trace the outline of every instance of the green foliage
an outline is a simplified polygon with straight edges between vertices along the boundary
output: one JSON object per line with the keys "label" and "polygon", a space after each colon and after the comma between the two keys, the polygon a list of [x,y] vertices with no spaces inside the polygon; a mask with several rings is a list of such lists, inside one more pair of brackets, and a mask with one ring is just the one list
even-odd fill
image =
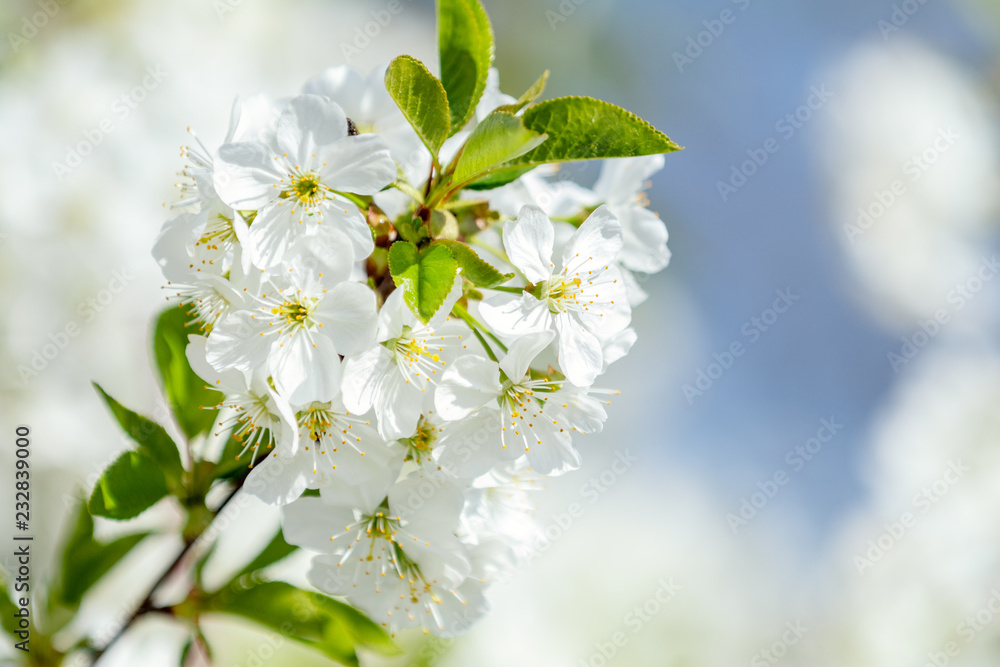
{"label": "green foliage", "polygon": [[59,584],[53,594],[55,601],[65,606],[73,608],[78,607],[87,591],[95,584],[142,540],[150,533],[141,533],[123,536],[105,544],[94,539],[94,523],[85,504],[81,501],[77,507],[72,524],[72,529],[61,548],[62,556]]}
{"label": "green foliage", "polygon": [[469,138],[458,160],[454,173],[453,182],[459,184],[474,180],[478,177],[487,174],[492,168],[516,158],[536,148],[547,139],[547,135],[527,129],[521,118],[505,111],[495,111],[479,123]]}
{"label": "green foliage", "polygon": [[8,589],[6,582],[0,580],[0,624],[6,633],[13,636],[18,629],[18,621],[15,615],[19,608],[11,601],[11,593]]}
{"label": "green foliage", "polygon": [[444,141],[450,136],[450,115],[448,99],[442,84],[420,61],[410,56],[403,55],[393,60],[386,72],[385,83],[388,91],[430,152],[436,158]]}
{"label": "green foliage", "polygon": [[547,69],[532,86],[514,103],[498,107],[495,111],[506,111],[510,113],[517,113],[522,109],[535,101],[544,91],[550,73]]}
{"label": "green foliage", "polygon": [[219,404],[222,398],[222,393],[206,388],[204,381],[192,371],[185,354],[189,334],[200,332],[190,327],[190,319],[182,308],[166,309],[158,318],[155,326],[153,342],[155,360],[167,401],[182,432],[190,439],[209,432],[217,415],[217,409],[204,409]]}
{"label": "green foliage", "polygon": [[506,185],[516,180],[525,174],[535,169],[538,165],[531,165],[522,167],[504,166],[493,170],[488,174],[464,186],[467,190],[488,190]]}
{"label": "green foliage", "polygon": [[441,81],[446,92],[451,116],[450,133],[454,134],[463,128],[473,115],[485,88],[488,71],[492,64],[494,52],[493,34],[488,17],[478,0],[438,0],[438,29]]}
{"label": "green foliage", "polygon": [[677,151],[682,149],[664,134],[634,114],[607,102],[587,97],[563,97],[541,102],[528,108],[522,116],[525,127],[532,131],[548,134],[548,139],[536,148],[512,160],[502,168],[493,171],[488,175],[490,187],[495,187],[511,182],[531,168],[548,163],[611,158],[632,157]]}
{"label": "green foliage", "polygon": [[501,273],[494,267],[482,259],[469,245],[457,241],[437,240],[433,244],[446,246],[462,270],[462,275],[478,287],[491,288],[506,282],[514,277],[513,273]]}
{"label": "green foliage", "polygon": [[167,481],[159,464],[144,453],[135,451],[127,451],[120,455],[103,473],[92,493],[88,507],[92,515],[118,520],[123,520],[136,517],[168,494]]}
{"label": "green foliage", "polygon": [[390,273],[397,287],[404,291],[404,300],[414,314],[424,322],[428,322],[437,310],[441,307],[452,288],[459,264],[444,245],[431,245],[419,250],[411,243],[404,241],[398,241],[391,246],[389,254],[389,263]]}
{"label": "green foliage", "polygon": [[382,629],[360,612],[347,605],[320,594],[302,590],[283,582],[266,582],[245,587],[230,586],[206,597],[202,602],[202,611],[215,611],[239,616],[248,619],[299,642],[312,647],[333,659],[347,665],[359,665],[355,645],[361,645],[387,655],[398,653],[398,649]]}
{"label": "green foliage", "polygon": [[178,484],[184,471],[177,446],[163,428],[158,424],[124,407],[104,391],[102,387],[95,382],[93,385],[104,400],[123,429],[161,469],[161,476],[171,483],[172,487]]}

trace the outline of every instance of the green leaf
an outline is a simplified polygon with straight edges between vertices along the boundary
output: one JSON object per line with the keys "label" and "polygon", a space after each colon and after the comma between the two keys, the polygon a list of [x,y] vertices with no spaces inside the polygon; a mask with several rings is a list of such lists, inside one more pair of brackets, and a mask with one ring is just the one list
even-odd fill
{"label": "green leaf", "polygon": [[516,180],[521,176],[535,169],[539,165],[532,165],[524,167],[515,167],[503,166],[492,171],[487,175],[477,179],[473,182],[465,185],[464,188],[470,190],[488,190],[506,185]]}
{"label": "green leaf", "polygon": [[15,615],[18,611],[19,607],[11,600],[10,593],[7,588],[7,582],[0,580],[0,624],[5,632],[13,637],[20,628],[18,626],[18,620]]}
{"label": "green leaf", "polygon": [[184,471],[177,446],[163,428],[158,424],[124,407],[104,391],[102,387],[95,382],[93,385],[107,404],[123,429],[153,460],[161,466],[163,475],[173,483],[178,483]]}
{"label": "green leaf", "polygon": [[506,111],[510,113],[516,113],[536,100],[544,91],[550,73],[547,69],[539,78],[515,103],[500,106],[494,111]]}
{"label": "green leaf", "polygon": [[78,506],[72,532],[62,547],[62,560],[60,578],[56,593],[57,601],[66,606],[73,608],[78,607],[87,591],[95,584],[142,540],[150,533],[142,533],[124,536],[107,543],[97,542],[93,536],[94,524],[85,504],[81,501]]}
{"label": "green leaf", "polygon": [[189,365],[185,352],[188,342],[188,335],[199,331],[190,327],[189,316],[180,308],[171,308],[161,313],[156,323],[153,342],[155,359],[167,400],[179,427],[189,439],[208,432],[212,427],[218,411],[215,407],[221,402],[223,395],[219,392],[206,388],[206,382],[196,375]]}
{"label": "green leaf", "polygon": [[493,62],[494,48],[493,35],[488,17],[478,0],[438,0],[438,20],[441,81],[446,92],[451,116],[450,133],[454,134],[463,128],[472,116],[485,88],[488,71]]}
{"label": "green leaf", "polygon": [[288,544],[284,539],[280,529],[271,541],[258,555],[254,560],[245,567],[234,577],[234,581],[245,575],[251,574],[285,558],[293,553],[298,547]]}
{"label": "green leaf", "polygon": [[318,650],[329,657],[347,665],[359,665],[354,646],[361,645],[386,655],[397,654],[398,650],[382,629],[361,613],[349,606],[322,595],[302,590],[283,582],[266,582],[246,588],[227,587],[205,599],[204,610],[233,614],[253,621]]}
{"label": "green leaf", "polygon": [[493,168],[535,149],[547,139],[547,135],[527,129],[520,118],[508,112],[498,111],[492,113],[479,123],[468,139],[457,162],[452,182],[457,184],[472,180]]}
{"label": "green leaf", "polygon": [[458,241],[438,240],[433,243],[447,247],[462,269],[462,275],[478,287],[490,288],[508,281],[514,277],[513,273],[502,274],[494,267],[485,261],[470,247],[466,244]]}
{"label": "green leaf", "polygon": [[550,136],[543,144],[490,173],[487,179],[481,179],[469,187],[483,189],[482,184],[488,182],[492,188],[514,180],[528,169],[547,163],[597,159],[642,156],[676,151],[682,149],[664,134],[634,114],[607,102],[587,97],[563,97],[541,102],[528,108],[522,116],[525,127],[532,131],[545,133]]}
{"label": "green leaf", "polygon": [[419,250],[412,243],[397,240],[389,249],[389,266],[391,274],[397,287],[403,289],[405,301],[413,313],[426,323],[442,305],[453,286],[458,267],[458,263],[446,247],[439,245],[431,245]]}
{"label": "green leaf", "polygon": [[448,100],[442,83],[418,60],[410,56],[404,55],[393,60],[386,72],[385,79],[386,88],[418,135],[436,159],[442,145],[450,134],[450,116]]}
{"label": "green leaf", "polygon": [[133,519],[168,494],[167,482],[162,468],[156,461],[141,452],[126,451],[105,470],[94,489],[89,502],[89,510],[92,515],[118,520]]}
{"label": "green leaf", "polygon": [[180,662],[181,667],[187,667],[190,654],[195,645],[195,641],[193,637],[192,637],[187,640],[184,646],[181,653]]}

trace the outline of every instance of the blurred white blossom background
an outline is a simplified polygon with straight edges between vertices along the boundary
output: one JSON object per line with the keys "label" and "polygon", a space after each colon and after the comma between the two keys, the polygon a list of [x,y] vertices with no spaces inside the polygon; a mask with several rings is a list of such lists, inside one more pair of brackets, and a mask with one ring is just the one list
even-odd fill
{"label": "blurred white blossom background", "polygon": [[[484,2],[498,32],[498,63],[513,92],[549,66],[554,93],[611,94],[689,148],[669,158],[649,195],[671,229],[672,267],[643,286],[652,296],[635,321],[640,340],[633,355],[609,371],[605,382],[623,389],[605,433],[582,442],[583,472],[551,483],[537,514],[546,545],[516,577],[491,590],[494,612],[463,639],[446,643],[403,634],[404,656],[391,661],[364,656],[371,665],[790,665],[924,665],[994,666],[1000,658],[1000,617],[980,611],[1000,606],[1000,368],[997,282],[990,273],[997,241],[997,24],[990,5],[929,4],[884,39],[877,21],[891,19],[893,2],[786,8],[747,3],[545,2]],[[87,488],[125,443],[89,387],[93,379],[153,417],[165,410],[148,362],[150,322],[165,303],[159,270],[149,253],[170,201],[188,126],[214,143],[222,138],[232,98],[264,90],[286,96],[329,65],[348,63],[365,72],[403,52],[434,62],[433,3],[401,0],[402,11],[385,21],[380,1],[152,0],[5,0],[0,18],[0,285],[6,303],[0,318],[4,433],[25,422],[34,429],[39,552],[52,549],[76,488]],[[828,83],[834,98],[731,202],[719,202],[716,185],[818,81]],[[741,333],[740,325],[786,287],[803,294],[803,303],[694,403],[681,390]],[[276,649],[251,627],[218,618],[205,624],[221,665],[322,665],[325,660],[286,641]],[[737,531],[728,518],[831,413],[846,424],[829,449]],[[87,620],[98,629],[121,617],[122,590],[144,590],[176,548],[167,538],[147,543],[87,601]],[[208,568],[222,572],[248,559],[277,524],[275,512],[257,504],[240,516]],[[140,627],[116,657],[121,665],[177,665],[181,639],[155,620]],[[738,18],[680,73],[672,57],[726,8]],[[177,519],[168,507],[143,521],[162,527]],[[934,162],[913,170],[913,158],[934,149]],[[859,208],[871,221],[859,228]]]}

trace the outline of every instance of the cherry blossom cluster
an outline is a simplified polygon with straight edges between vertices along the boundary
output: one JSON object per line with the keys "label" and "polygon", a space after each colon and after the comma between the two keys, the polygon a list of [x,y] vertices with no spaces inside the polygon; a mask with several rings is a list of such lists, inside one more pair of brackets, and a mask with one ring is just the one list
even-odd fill
{"label": "cherry blossom cluster", "polygon": [[[458,231],[429,230],[465,244],[506,278],[503,284],[475,286],[460,269],[444,288],[448,295],[429,319],[416,314],[381,258],[398,238],[392,223],[419,217],[418,200],[435,162],[386,90],[383,68],[368,76],[340,66],[309,80],[299,95],[280,101],[261,95],[235,102],[225,140],[213,151],[197,140],[188,148],[176,216],[166,222],[153,250],[173,299],[189,312],[202,334],[191,335],[186,357],[198,375],[222,395],[218,431],[240,441],[250,473],[244,488],[270,504],[282,506],[285,540],[317,553],[307,577],[320,591],[342,597],[391,630],[414,626],[446,637],[460,634],[487,610],[483,590],[531,554],[535,541],[529,494],[544,476],[560,475],[580,466],[576,436],[603,430],[609,392],[593,386],[609,365],[626,354],[636,339],[630,309],[646,299],[636,278],[664,269],[669,260],[666,228],[642,194],[648,178],[663,166],[663,155],[607,160],[591,189],[564,178],[570,169],[535,168],[500,188],[463,192],[449,207],[476,212]],[[493,70],[470,125],[448,139],[441,152],[441,164],[455,155],[478,122],[513,98],[502,95]]]}

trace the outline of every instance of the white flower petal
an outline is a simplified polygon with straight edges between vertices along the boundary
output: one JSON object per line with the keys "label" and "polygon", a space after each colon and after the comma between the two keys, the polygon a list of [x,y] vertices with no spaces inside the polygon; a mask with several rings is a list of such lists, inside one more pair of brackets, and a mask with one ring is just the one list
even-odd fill
{"label": "white flower petal", "polygon": [[639,206],[612,208],[622,225],[624,238],[624,244],[618,259],[628,269],[645,273],[657,273],[669,264],[671,253],[667,246],[668,232],[665,224],[655,213]]}
{"label": "white flower petal", "polygon": [[376,336],[378,341],[385,341],[400,337],[404,327],[411,318],[415,319],[403,299],[403,290],[397,288],[387,298],[380,309]]}
{"label": "white flower petal", "polygon": [[580,387],[589,387],[603,368],[603,352],[598,338],[586,329],[567,312],[555,317],[555,324],[559,335],[558,348],[558,358],[561,369],[569,381]]}
{"label": "white flower petal", "polygon": [[215,167],[214,186],[219,197],[228,205],[237,210],[256,210],[277,197],[281,188],[281,181],[288,176],[283,167],[276,161],[272,150],[261,142],[241,142],[222,145],[219,149]]}
{"label": "white flower petal", "polygon": [[392,355],[383,345],[378,344],[360,353],[347,357],[344,361],[341,387],[343,401],[346,408],[357,414],[363,414],[371,409],[380,391],[381,380],[389,370],[389,365],[392,360]]}
{"label": "white flower petal", "polygon": [[580,455],[573,446],[570,437],[558,437],[553,433],[540,433],[539,435],[543,442],[529,447],[526,455],[532,469],[540,474],[548,476],[558,476],[578,468],[581,462]]}
{"label": "white flower petal", "polygon": [[374,246],[372,231],[365,218],[356,205],[341,198],[336,196],[327,198],[321,206],[322,220],[315,227],[307,225],[315,234],[325,234],[327,230],[336,231],[349,239],[356,260],[360,260],[366,258],[373,252]]}
{"label": "white flower petal", "polygon": [[353,67],[344,65],[327,68],[322,74],[309,78],[301,90],[305,94],[324,96],[339,104],[348,116],[357,123],[361,120],[356,117],[360,112],[360,102],[365,94],[367,84],[364,76]]}
{"label": "white flower petal", "polygon": [[307,487],[308,474],[298,457],[280,456],[272,453],[260,460],[249,474],[244,485],[245,490],[270,505],[287,505],[300,497]]}
{"label": "white flower petal", "polygon": [[265,361],[270,343],[269,338],[259,335],[259,328],[249,311],[237,311],[229,315],[214,327],[208,338],[206,346],[206,357],[209,364],[219,371],[234,368],[248,373]]}
{"label": "white flower petal", "polygon": [[520,452],[504,449],[500,435],[502,427],[501,412],[496,408],[484,407],[457,421],[449,422],[442,427],[433,451],[434,460],[444,470],[458,478],[468,479],[477,477],[484,474],[502,462],[516,458]]}
{"label": "white flower petal", "polygon": [[235,369],[216,370],[207,360],[207,337],[189,334],[188,338],[189,342],[184,351],[189,364],[194,372],[212,388],[227,394],[241,393],[247,391],[247,382],[245,374]]}
{"label": "white flower petal", "polygon": [[[305,497],[285,506],[282,511],[282,532],[285,540],[290,544],[321,553],[333,553],[335,549],[341,545],[331,538],[344,533],[347,526],[354,524],[356,520],[352,509],[348,507],[335,507],[316,497]],[[346,538],[353,540],[353,533]]]}
{"label": "white flower petal", "polygon": [[551,315],[545,303],[526,293],[519,295],[507,293],[499,293],[480,302],[479,311],[483,319],[497,335],[509,337],[548,330],[551,323]]}
{"label": "white flower petal", "polygon": [[348,131],[346,117],[342,109],[328,98],[309,94],[297,96],[289,100],[278,119],[276,131],[276,144],[281,152],[287,154],[286,159],[303,170],[310,170],[319,166],[320,160],[319,154],[346,136]]}
{"label": "white flower petal", "polygon": [[629,327],[609,338],[602,340],[603,359],[605,369],[611,364],[626,356],[629,352],[637,339],[637,334],[634,328]]}
{"label": "white flower petal", "polygon": [[190,277],[192,259],[187,248],[194,239],[193,229],[197,222],[199,216],[191,213],[185,213],[168,220],[163,225],[154,243],[152,250],[152,255],[160,267],[164,277],[171,282],[186,282]]}
{"label": "white flower petal", "polygon": [[304,405],[314,401],[329,401],[339,392],[340,378],[340,359],[334,343],[326,336],[301,331],[289,336],[281,335],[272,345],[268,358],[268,367],[278,392],[286,397],[293,405]]}
{"label": "white flower petal", "polygon": [[332,506],[357,509],[363,514],[373,514],[386,497],[389,490],[396,481],[404,461],[405,450],[401,447],[395,447],[390,451],[391,457],[381,469],[368,479],[360,483],[340,483],[321,487],[320,492],[323,502]]}
{"label": "white flower petal", "polygon": [[382,380],[381,391],[374,404],[379,424],[379,430],[383,437],[390,439],[408,438],[414,434],[422,411],[421,388],[412,381],[407,381],[406,377],[395,368],[390,368]]}
{"label": "white flower petal", "polygon": [[554,240],[554,230],[551,222],[542,210],[534,206],[524,206],[521,210],[518,218],[505,224],[503,230],[503,242],[510,261],[534,284],[550,277],[552,273],[552,252]]}
{"label": "white flower petal", "polygon": [[382,137],[371,133],[344,137],[331,146],[323,155],[326,165],[321,168],[320,172],[324,184],[338,191],[367,195],[374,194],[396,179],[397,167],[390,154],[388,145]]}
{"label": "white flower petal", "polygon": [[644,190],[648,179],[655,173],[661,170],[666,162],[662,154],[655,155],[627,158],[609,159],[604,161],[600,175],[594,186],[594,191],[600,200],[612,204],[622,204],[632,202],[640,192]]}
{"label": "white flower petal", "polygon": [[456,359],[444,374],[435,394],[435,407],[442,418],[448,420],[456,420],[464,418],[471,412],[499,396],[501,389],[499,378],[499,369],[497,363],[485,358],[472,355],[468,355]]}
{"label": "white flower petal", "polygon": [[615,262],[624,242],[621,224],[607,206],[601,206],[592,213],[573,235],[563,252],[562,266],[576,271],[593,266],[592,270],[601,269]]}
{"label": "white flower petal", "polygon": [[527,373],[531,363],[552,341],[556,333],[549,331],[523,335],[518,338],[511,344],[505,357],[501,360],[499,365],[509,379],[515,382],[520,381]]}
{"label": "white flower petal", "polygon": [[264,206],[258,213],[248,232],[247,238],[250,257],[254,265],[262,269],[270,269],[277,266],[290,254],[289,250],[301,238],[302,226],[297,222],[302,216],[289,205],[276,202]]}
{"label": "white flower petal", "polygon": [[334,341],[337,351],[345,355],[350,355],[370,347],[374,342],[377,321],[376,302],[374,293],[366,286],[358,283],[344,282],[325,293],[313,316],[323,323],[323,333]]}

